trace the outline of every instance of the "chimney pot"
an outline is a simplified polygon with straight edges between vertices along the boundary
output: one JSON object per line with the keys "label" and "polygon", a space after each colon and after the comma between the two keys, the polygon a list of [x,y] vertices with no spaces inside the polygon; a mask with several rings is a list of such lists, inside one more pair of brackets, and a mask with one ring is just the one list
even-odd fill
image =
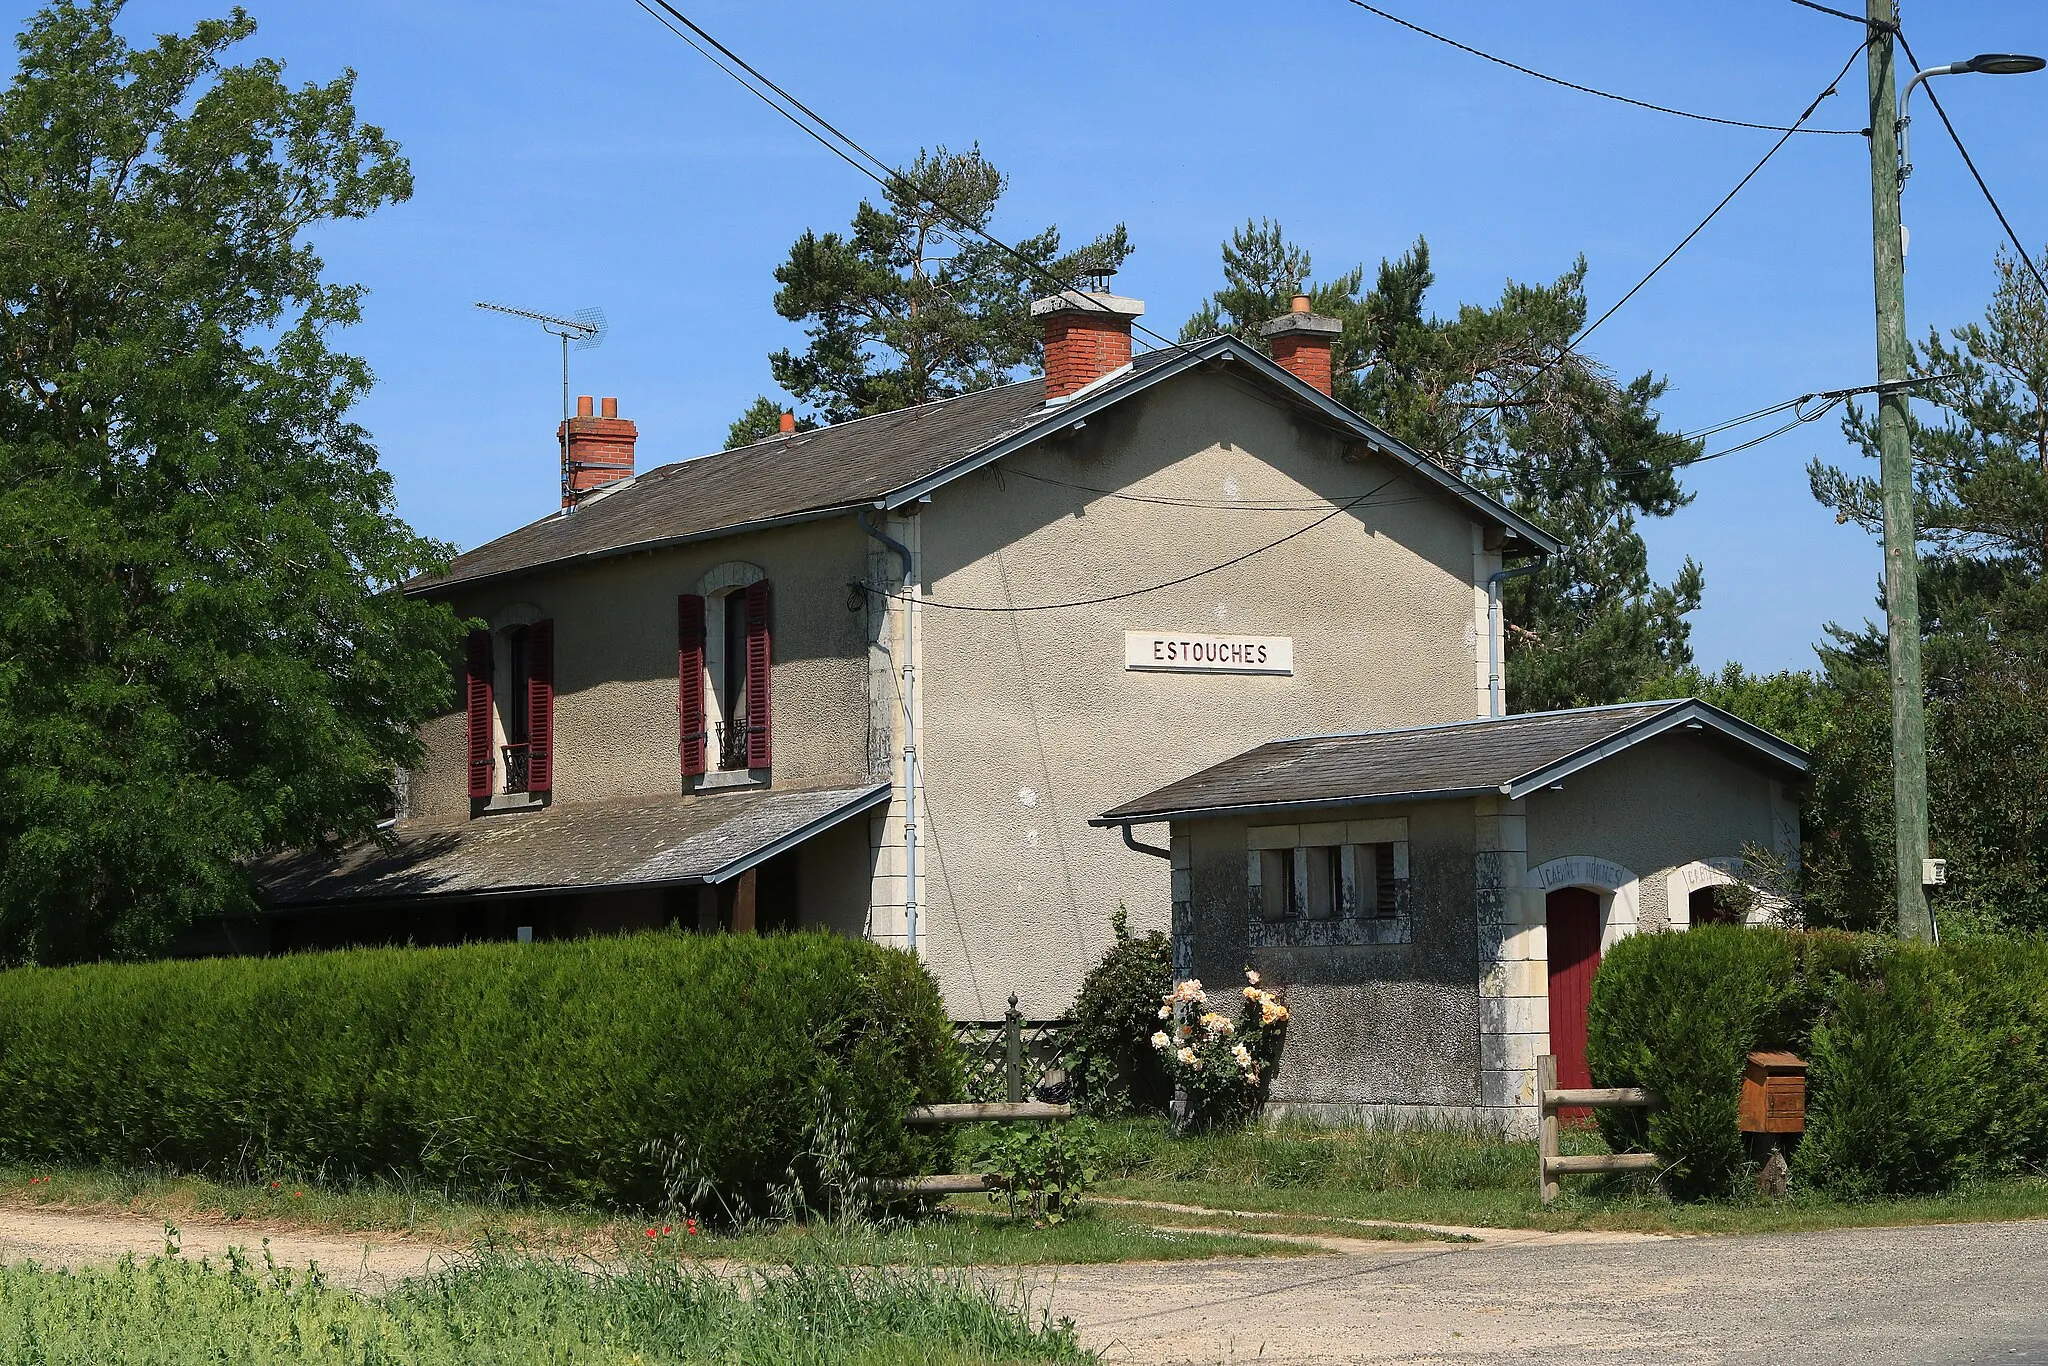
{"label": "chimney pot", "polygon": [[796,425],[794,412],[789,411],[783,411],[779,416],[778,422],[779,430],[783,435],[794,433]]}
{"label": "chimney pot", "polygon": [[1311,312],[1311,302],[1307,294],[1297,293],[1291,298],[1290,311],[1295,314],[1307,314]]}
{"label": "chimney pot", "polygon": [[618,400],[614,397],[604,397],[601,402],[600,412],[603,417],[609,419],[616,419],[618,415]]}
{"label": "chimney pot", "polygon": [[594,415],[594,400],[592,396],[578,396],[576,413],[578,417],[590,417]]}
{"label": "chimney pot", "polygon": [[1145,309],[1141,301],[1104,292],[1068,290],[1031,303],[1030,314],[1042,322],[1045,358],[1045,396],[1048,402],[1060,400],[1132,362],[1132,326]]}

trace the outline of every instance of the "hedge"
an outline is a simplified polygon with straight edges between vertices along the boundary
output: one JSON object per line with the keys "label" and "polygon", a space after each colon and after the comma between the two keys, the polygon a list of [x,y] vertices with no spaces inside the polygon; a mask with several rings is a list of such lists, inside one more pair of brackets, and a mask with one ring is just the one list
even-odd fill
{"label": "hedge", "polygon": [[1664,1093],[1665,1108],[1650,1113],[1603,1109],[1598,1118],[1611,1145],[1648,1148],[1672,1158],[1668,1184],[1681,1197],[1733,1191],[1750,1158],[1735,1117],[1746,1054],[1755,1049],[1785,1049],[1809,1061],[1808,1129],[1793,1158],[1796,1177],[1845,1197],[1933,1192],[1969,1178],[2039,1171],[2048,1158],[2048,943],[1977,939],[1935,948],[1874,936],[1702,926],[1681,934],[1635,936],[1615,946],[1596,974],[1589,1020],[1589,1057],[1595,1085],[1645,1085]]}
{"label": "hedge", "polygon": [[959,1095],[959,1067],[937,986],[909,955],[833,935],[697,936],[664,933],[537,944],[358,950],[285,956],[0,972],[0,1161],[163,1165],[242,1177],[416,1175],[465,1192],[505,1191],[555,1201],[648,1205],[674,1197],[706,1210],[755,1211],[791,1173],[815,1185],[836,1154],[866,1175],[908,1174],[931,1155],[931,1140],[900,1125],[905,1106]]}

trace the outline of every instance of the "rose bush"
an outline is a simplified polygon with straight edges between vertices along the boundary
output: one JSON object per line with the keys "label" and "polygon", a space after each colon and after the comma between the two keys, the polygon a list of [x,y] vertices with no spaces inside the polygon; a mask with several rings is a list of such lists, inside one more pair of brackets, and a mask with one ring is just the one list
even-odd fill
{"label": "rose bush", "polygon": [[1193,1127],[1210,1128],[1246,1120],[1263,1101],[1272,1066],[1277,1060],[1289,1013],[1279,993],[1264,990],[1258,972],[1248,969],[1236,1020],[1216,1009],[1199,978],[1178,983],[1166,993],[1156,1014],[1165,1025],[1150,1038],[1177,1090],[1187,1096],[1186,1122]]}

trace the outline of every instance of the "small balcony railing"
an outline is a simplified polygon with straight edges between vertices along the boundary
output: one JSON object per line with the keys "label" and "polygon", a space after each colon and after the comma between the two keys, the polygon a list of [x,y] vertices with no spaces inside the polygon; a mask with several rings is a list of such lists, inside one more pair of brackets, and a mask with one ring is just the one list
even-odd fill
{"label": "small balcony railing", "polygon": [[501,746],[502,770],[504,777],[503,791],[507,794],[528,792],[529,788],[529,745],[523,743]]}
{"label": "small balcony railing", "polygon": [[718,765],[721,770],[744,769],[748,767],[748,739],[749,731],[745,714],[741,713],[730,722],[719,722],[716,727],[718,747]]}

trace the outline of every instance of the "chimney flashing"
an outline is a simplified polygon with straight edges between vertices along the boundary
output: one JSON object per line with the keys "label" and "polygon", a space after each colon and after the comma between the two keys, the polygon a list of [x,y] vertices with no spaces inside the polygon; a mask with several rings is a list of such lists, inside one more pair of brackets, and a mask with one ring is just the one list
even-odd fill
{"label": "chimney flashing", "polygon": [[1084,398],[1130,375],[1134,370],[1134,363],[1126,362],[1120,366],[1076,389],[1071,392],[1046,398],[1044,406],[1048,408],[1058,407]]}

